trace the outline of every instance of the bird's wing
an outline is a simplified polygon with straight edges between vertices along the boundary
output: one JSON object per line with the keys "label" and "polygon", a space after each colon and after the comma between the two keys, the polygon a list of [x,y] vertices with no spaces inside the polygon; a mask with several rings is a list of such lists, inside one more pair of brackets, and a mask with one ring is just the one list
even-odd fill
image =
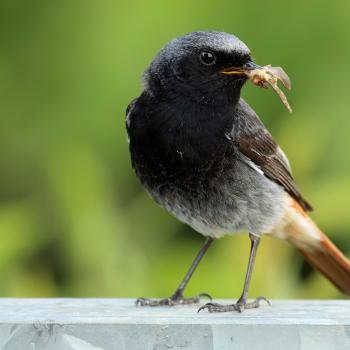
{"label": "bird's wing", "polygon": [[259,118],[253,110],[242,100],[237,110],[237,125],[232,131],[233,140],[239,151],[264,173],[265,176],[282,186],[307,212],[312,210],[311,205],[302,197],[292,176],[288,160],[283,152],[267,130],[261,122]]}
{"label": "bird's wing", "polygon": [[126,112],[126,118],[125,118],[127,130],[129,130],[130,122],[131,115],[138,99],[139,98],[136,98],[132,100],[127,107]]}

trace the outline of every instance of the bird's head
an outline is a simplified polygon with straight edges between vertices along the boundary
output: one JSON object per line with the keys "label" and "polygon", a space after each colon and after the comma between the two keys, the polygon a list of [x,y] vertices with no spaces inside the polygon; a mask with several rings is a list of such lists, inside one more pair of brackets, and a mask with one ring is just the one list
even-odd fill
{"label": "bird's head", "polygon": [[242,86],[247,79],[247,75],[243,72],[259,67],[253,63],[249,48],[236,37],[228,33],[212,31],[208,32],[193,32],[173,40],[164,47],[160,51],[144,74],[144,87],[154,94],[162,94],[175,97],[182,95],[186,96],[199,103],[218,104],[238,100]]}

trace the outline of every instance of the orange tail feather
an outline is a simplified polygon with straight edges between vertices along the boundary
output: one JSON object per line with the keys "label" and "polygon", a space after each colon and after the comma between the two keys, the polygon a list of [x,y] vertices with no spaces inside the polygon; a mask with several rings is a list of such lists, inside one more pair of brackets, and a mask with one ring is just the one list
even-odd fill
{"label": "orange tail feather", "polygon": [[343,293],[350,296],[350,261],[344,255],[332,242],[317,226],[299,205],[293,200],[289,198],[289,204],[284,217],[279,225],[275,229],[273,234],[289,241],[292,245],[296,247],[309,263],[326,277]]}
{"label": "orange tail feather", "polygon": [[350,296],[350,262],[325,234],[322,233],[321,244],[321,249],[313,252],[309,252],[299,248],[298,249],[300,252],[309,263],[331,281],[340,291],[349,296]]}

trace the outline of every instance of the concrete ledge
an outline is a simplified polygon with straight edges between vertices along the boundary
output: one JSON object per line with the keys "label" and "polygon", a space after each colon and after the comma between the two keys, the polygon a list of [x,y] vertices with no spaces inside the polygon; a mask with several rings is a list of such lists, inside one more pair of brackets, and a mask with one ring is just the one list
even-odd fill
{"label": "concrete ledge", "polygon": [[[246,311],[242,314],[234,313],[210,314],[206,312],[196,313],[198,306],[181,306],[170,308],[135,308],[133,299],[0,299],[0,350],[147,350],[209,350],[244,349],[294,350],[298,349],[337,350],[350,350],[350,301],[272,301],[272,307],[263,305],[260,309]],[[221,302],[233,302],[226,300]]]}

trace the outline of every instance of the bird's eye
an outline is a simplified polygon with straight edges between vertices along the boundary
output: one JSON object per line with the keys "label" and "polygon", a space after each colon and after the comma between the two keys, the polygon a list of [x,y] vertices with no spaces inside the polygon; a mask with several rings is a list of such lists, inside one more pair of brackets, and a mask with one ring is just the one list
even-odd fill
{"label": "bird's eye", "polygon": [[208,66],[215,64],[216,60],[215,55],[213,53],[209,52],[201,52],[200,57],[201,62],[205,65],[209,65]]}

